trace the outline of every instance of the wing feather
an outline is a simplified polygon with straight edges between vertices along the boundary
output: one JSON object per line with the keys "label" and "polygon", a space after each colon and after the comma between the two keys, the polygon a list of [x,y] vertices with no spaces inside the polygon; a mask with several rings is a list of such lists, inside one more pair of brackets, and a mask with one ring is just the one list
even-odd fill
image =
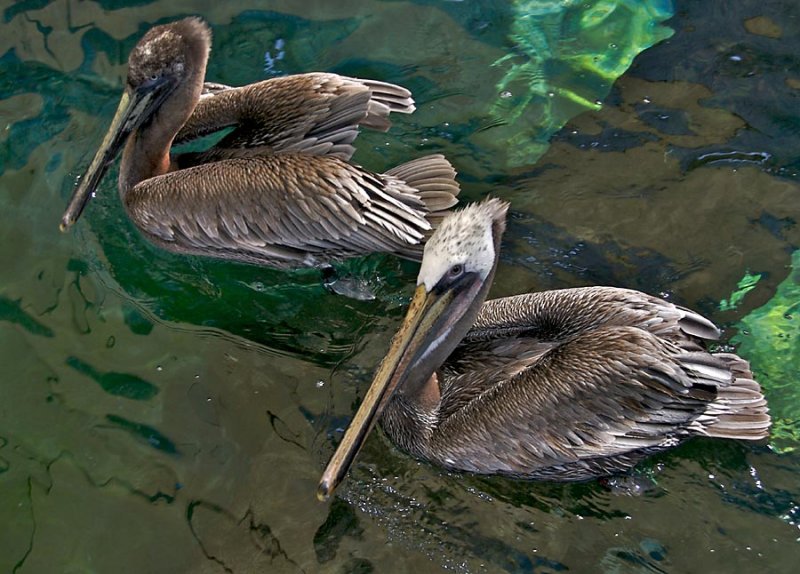
{"label": "wing feather", "polygon": [[[336,158],[286,154],[277,154],[241,159],[233,159],[196,166],[143,181],[125,196],[125,203],[131,217],[143,231],[159,243],[176,251],[218,256],[279,266],[311,264],[377,251],[404,253],[421,242],[431,226],[425,218],[427,211],[413,188],[394,177],[369,173]],[[284,259],[272,260],[276,253]]]}
{"label": "wing feather", "polygon": [[392,125],[388,118],[390,112],[409,113],[414,110],[413,99],[406,88],[387,83],[346,77],[328,73],[308,73],[270,79],[236,88],[213,84],[209,84],[191,116],[175,138],[175,143],[184,143],[226,128],[236,128],[209,151],[197,154],[183,156],[181,168],[231,157],[231,150],[267,147],[275,152],[302,153],[317,155],[331,155],[347,160],[355,153],[352,144],[357,137],[359,125],[385,131]]}
{"label": "wing feather", "polygon": [[486,302],[469,334],[438,373],[441,395],[437,424],[424,455],[443,466],[482,473],[502,473],[536,478],[587,479],[599,474],[624,470],[641,458],[693,434],[749,438],[763,438],[769,425],[766,402],[745,361],[732,354],[713,355],[703,350],[703,338],[714,338],[719,334],[714,324],[693,312],[639,292],[604,286],[533,293]]}

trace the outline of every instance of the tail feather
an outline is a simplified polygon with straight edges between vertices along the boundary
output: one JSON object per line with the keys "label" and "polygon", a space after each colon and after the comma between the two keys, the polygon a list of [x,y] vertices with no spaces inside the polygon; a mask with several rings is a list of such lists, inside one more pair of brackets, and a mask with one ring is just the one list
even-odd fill
{"label": "tail feather", "polygon": [[443,177],[432,177],[425,181],[417,184],[416,187],[417,191],[427,193],[419,193],[420,196],[434,197],[436,195],[452,197],[453,193],[449,191],[442,191],[442,188],[452,185],[452,179]]}
{"label": "tail feather", "polygon": [[750,367],[749,362],[735,354],[731,353],[715,353],[714,356],[724,361],[736,378],[749,379],[753,380],[753,375]]}
{"label": "tail feather", "polygon": [[731,384],[724,387],[719,387],[716,399],[711,403],[706,411],[711,420],[704,425],[703,434],[713,437],[747,440],[760,440],[768,437],[771,420],[767,403],[760,386],[752,377],[752,373],[748,362],[735,354],[729,353],[714,354],[728,366],[733,377]]}
{"label": "tail feather", "polygon": [[[384,175],[403,182],[402,190],[395,190],[405,196],[404,203],[409,204],[409,193],[413,194],[413,201],[421,203],[420,207],[430,227],[425,233],[426,241],[445,217],[450,213],[449,209],[458,203],[457,197],[461,189],[456,179],[456,171],[447,159],[439,153],[419,158],[397,166],[387,171]],[[399,255],[417,261],[421,260],[424,246],[424,241],[415,245],[406,247],[395,252]],[[390,195],[395,192],[392,186],[385,186],[385,192]]]}
{"label": "tail feather", "polygon": [[390,169],[384,174],[401,180],[411,187],[418,191],[418,195],[425,205],[431,215],[441,216],[446,215],[445,211],[457,204],[457,197],[460,191],[460,187],[456,180],[456,172],[448,160],[441,154],[435,154],[413,160]]}
{"label": "tail feather", "polygon": [[717,326],[712,322],[706,318],[691,310],[683,307],[677,307],[682,314],[679,322],[680,328],[689,335],[707,340],[715,340],[719,339],[721,333]]}
{"label": "tail feather", "polygon": [[389,107],[391,112],[411,114],[415,111],[414,101],[409,90],[401,86],[376,80],[366,79],[358,79],[358,81],[369,88],[372,93],[372,101],[378,102]]}
{"label": "tail feather", "polygon": [[353,79],[370,89],[370,99],[368,103],[366,116],[360,121],[360,125],[381,131],[387,131],[391,125],[389,118],[389,113],[400,113],[409,114],[416,110],[410,91],[398,85],[373,80],[359,79]]}

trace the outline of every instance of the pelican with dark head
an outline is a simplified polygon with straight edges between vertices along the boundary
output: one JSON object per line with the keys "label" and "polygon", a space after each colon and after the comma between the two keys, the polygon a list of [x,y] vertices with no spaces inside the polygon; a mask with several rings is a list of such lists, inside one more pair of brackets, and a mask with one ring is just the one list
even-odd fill
{"label": "pelican with dark head", "polygon": [[[380,251],[420,260],[423,242],[456,200],[459,189],[452,166],[440,154],[419,158],[381,174],[370,172],[350,163],[359,126],[388,130],[390,112],[411,113],[415,108],[409,92],[397,85],[318,72],[275,78],[237,88],[204,82],[211,41],[211,29],[199,18],[188,18],[149,30],[130,53],[126,86],[109,130],[74,192],[60,224],[63,231],[75,223],[120,151],[119,192],[129,217],[149,240],[171,251],[280,267],[315,266],[348,257]],[[232,131],[206,152],[171,155],[172,146],[232,127]]]}
{"label": "pelican with dark head", "polygon": [[708,353],[704,343],[721,335],[712,323],[695,312],[641,292],[611,287],[593,287],[537,292],[483,302],[495,272],[508,204],[492,198],[449,215],[427,242],[415,292],[407,314],[347,431],[322,476],[317,497],[327,499],[343,479],[378,417],[387,436],[401,449],[422,460],[456,471],[558,481],[579,481],[627,471],[645,457],[672,447],[693,435],[758,441],[768,435],[770,420],[766,401],[745,360],[732,353]]}

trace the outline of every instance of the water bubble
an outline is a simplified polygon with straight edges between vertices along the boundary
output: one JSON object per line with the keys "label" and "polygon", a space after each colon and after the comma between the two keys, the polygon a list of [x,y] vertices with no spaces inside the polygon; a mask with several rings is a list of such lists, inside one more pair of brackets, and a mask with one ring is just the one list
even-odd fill
{"label": "water bubble", "polygon": [[736,55],[732,55],[729,59],[734,62],[740,62],[743,60],[742,56]]}
{"label": "water bubble", "polygon": [[500,98],[506,99],[512,97],[513,95],[511,91],[505,90],[500,93]]}
{"label": "water bubble", "polygon": [[648,97],[644,97],[642,101],[643,101],[643,103],[647,104],[651,103],[652,100]]}
{"label": "water bubble", "polygon": [[163,367],[160,365],[159,364],[156,368],[157,371],[159,372],[163,371]]}
{"label": "water bubble", "polygon": [[318,388],[322,388],[325,386],[325,382],[322,380],[318,380],[315,384],[316,387]]}

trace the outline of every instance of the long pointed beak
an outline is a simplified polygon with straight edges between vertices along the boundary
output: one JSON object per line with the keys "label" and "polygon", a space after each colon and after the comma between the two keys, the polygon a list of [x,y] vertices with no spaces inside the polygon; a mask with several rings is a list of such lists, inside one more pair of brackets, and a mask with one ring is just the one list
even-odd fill
{"label": "long pointed beak", "polygon": [[388,353],[382,362],[364,399],[322,476],[317,491],[319,501],[327,500],[344,478],[363,444],[392,395],[401,384],[410,369],[451,329],[453,321],[447,320],[454,300],[454,292],[447,290],[438,295],[435,291],[427,292],[423,284],[417,288],[402,326],[393,339]]}
{"label": "long pointed beak", "polygon": [[108,168],[119,153],[128,136],[148,117],[152,114],[157,106],[153,106],[154,100],[158,98],[158,90],[134,91],[126,88],[110,126],[90,165],[74,191],[61,220],[60,230],[65,231],[77,221],[89,200],[94,194]]}

